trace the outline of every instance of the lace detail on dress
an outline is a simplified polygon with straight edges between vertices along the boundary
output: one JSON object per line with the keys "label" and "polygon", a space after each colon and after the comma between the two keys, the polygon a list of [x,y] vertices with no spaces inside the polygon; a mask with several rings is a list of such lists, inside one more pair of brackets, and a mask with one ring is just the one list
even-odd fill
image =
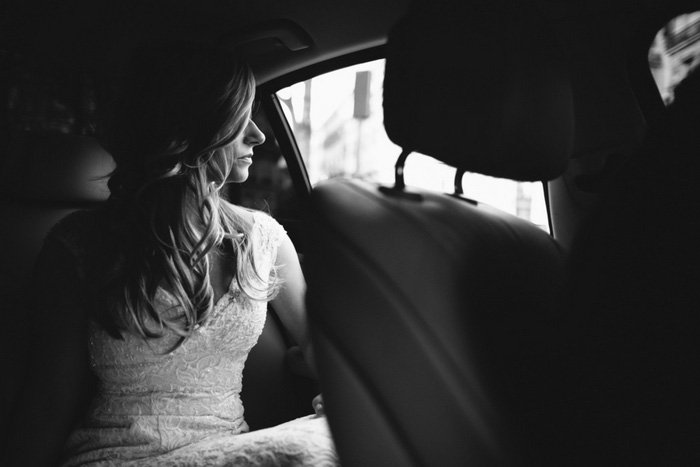
{"label": "lace detail on dress", "polygon": [[[177,466],[182,465],[336,465],[337,461],[325,419],[307,417],[275,427],[249,433],[240,396],[242,385],[242,371],[248,355],[262,331],[266,316],[266,302],[249,300],[240,292],[235,280],[215,305],[208,322],[195,330],[192,336],[173,352],[167,353],[178,337],[171,332],[160,339],[146,340],[130,334],[121,339],[112,338],[97,324],[91,323],[87,334],[92,369],[100,381],[99,390],[82,425],[71,434],[66,449],[68,459],[63,465]],[[268,281],[274,264],[277,248],[285,233],[281,226],[268,215],[255,211],[253,232],[254,260],[262,281]],[[67,246],[75,256],[80,269],[85,267],[85,254],[90,251],[88,234],[97,231],[86,229],[99,216],[81,213],[70,216],[52,231],[52,235]],[[162,289],[158,291],[156,308],[163,313],[177,312],[177,303],[169,293]]]}

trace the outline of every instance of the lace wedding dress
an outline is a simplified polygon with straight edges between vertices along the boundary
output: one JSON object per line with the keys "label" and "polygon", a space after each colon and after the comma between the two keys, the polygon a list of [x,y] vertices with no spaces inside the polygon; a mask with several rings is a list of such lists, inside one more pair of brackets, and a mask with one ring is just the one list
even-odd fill
{"label": "lace wedding dress", "polygon": [[[275,427],[249,432],[240,396],[244,363],[262,331],[266,315],[266,303],[249,300],[239,293],[235,280],[216,304],[207,323],[197,329],[184,344],[171,353],[166,352],[176,340],[175,335],[148,341],[133,335],[125,335],[124,341],[112,338],[97,324],[90,324],[88,331],[88,344],[92,369],[99,379],[99,389],[84,420],[68,439],[63,466],[336,466],[337,459],[325,418],[313,416],[304,417]],[[52,231],[51,236],[69,249],[76,259],[80,275],[85,275],[85,245],[90,243],[86,236],[100,231],[96,212],[83,211],[66,218]],[[255,212],[253,237],[255,261],[259,271],[269,275],[283,231],[282,227],[267,214]],[[161,288],[158,293],[158,308],[164,313],[176,311],[174,298]]]}

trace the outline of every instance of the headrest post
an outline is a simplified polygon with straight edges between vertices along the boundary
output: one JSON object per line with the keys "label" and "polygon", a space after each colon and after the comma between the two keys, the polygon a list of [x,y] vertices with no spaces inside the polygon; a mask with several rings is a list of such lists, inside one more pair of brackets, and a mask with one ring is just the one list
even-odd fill
{"label": "headrest post", "polygon": [[454,182],[454,194],[460,196],[464,194],[462,181],[464,175],[466,171],[464,169],[458,168],[456,171]]}
{"label": "headrest post", "polygon": [[394,190],[404,190],[405,186],[404,175],[404,167],[406,160],[408,156],[413,150],[403,149],[395,164],[395,181]]}
{"label": "headrest post", "polygon": [[403,174],[405,162],[409,154],[414,151],[406,149],[403,149],[395,164],[395,183],[393,187],[380,186],[379,191],[387,195],[418,202],[422,202],[423,198],[421,194],[408,191],[407,192]]}

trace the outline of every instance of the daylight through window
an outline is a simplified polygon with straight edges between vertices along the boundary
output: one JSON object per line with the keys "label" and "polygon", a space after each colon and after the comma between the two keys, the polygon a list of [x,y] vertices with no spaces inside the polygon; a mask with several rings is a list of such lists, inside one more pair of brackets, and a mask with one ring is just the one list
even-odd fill
{"label": "daylight through window", "polygon": [[[394,164],[401,150],[389,140],[383,127],[382,89],[384,70],[384,60],[377,60],[331,72],[280,90],[278,96],[292,126],[312,184],[334,177],[351,177],[389,185],[394,181]],[[548,220],[542,183],[519,182],[468,173],[463,178],[464,195],[523,218],[548,230]],[[453,192],[455,169],[427,156],[413,153],[408,159],[405,168],[405,180],[408,185],[444,192]]]}
{"label": "daylight through window", "polygon": [[670,104],[674,98],[674,89],[686,76],[693,69],[700,63],[700,12],[694,12],[689,14],[678,16],[665,25],[656,35],[649,52],[649,63],[655,81],[666,105]]}

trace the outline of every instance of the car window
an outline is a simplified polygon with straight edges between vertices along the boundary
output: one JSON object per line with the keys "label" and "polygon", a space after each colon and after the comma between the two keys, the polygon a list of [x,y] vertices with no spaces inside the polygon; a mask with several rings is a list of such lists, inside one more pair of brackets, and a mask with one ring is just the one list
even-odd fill
{"label": "car window", "polygon": [[649,52],[649,64],[655,81],[665,103],[669,105],[674,100],[674,89],[686,76],[692,70],[700,64],[700,11],[681,15],[668,22],[656,35]]}
{"label": "car window", "polygon": [[[350,177],[390,185],[394,179],[394,164],[402,150],[390,141],[383,127],[382,90],[384,71],[384,59],[351,66],[321,75],[279,90],[277,94],[293,130],[312,184],[334,177]],[[548,231],[548,219],[542,183],[525,183],[468,173],[463,176],[463,188],[465,196],[488,204],[532,222]],[[411,154],[405,165],[405,181],[407,185],[445,192],[454,192],[455,169],[425,155]]]}

